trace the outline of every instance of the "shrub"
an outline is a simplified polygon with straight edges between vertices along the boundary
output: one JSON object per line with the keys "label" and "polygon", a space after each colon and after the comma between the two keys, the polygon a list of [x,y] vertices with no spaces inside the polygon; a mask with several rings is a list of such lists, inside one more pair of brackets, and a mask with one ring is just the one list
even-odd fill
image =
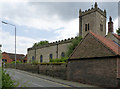
{"label": "shrub", "polygon": [[46,41],[41,41],[33,44],[33,47],[35,47],[47,44],[50,42],[48,41],[44,40]]}
{"label": "shrub", "polygon": [[18,85],[15,85],[15,81],[11,79],[11,78],[8,73],[5,73],[7,72],[3,70],[2,75],[2,89],[6,89],[6,87],[16,87]]}
{"label": "shrub", "polygon": [[76,37],[76,38],[72,40],[72,44],[68,46],[67,56],[69,57],[70,55],[79,43],[82,39],[82,37]]}
{"label": "shrub", "polygon": [[[22,63],[22,62],[17,60],[16,63],[18,64]],[[9,64],[15,64],[15,61],[13,61]]]}
{"label": "shrub", "polygon": [[117,31],[116,29],[117,34],[120,35],[120,29],[119,27]]}
{"label": "shrub", "polygon": [[68,58],[66,57],[67,58],[55,59],[50,59],[50,63],[56,63],[63,62],[63,63],[67,62]]}

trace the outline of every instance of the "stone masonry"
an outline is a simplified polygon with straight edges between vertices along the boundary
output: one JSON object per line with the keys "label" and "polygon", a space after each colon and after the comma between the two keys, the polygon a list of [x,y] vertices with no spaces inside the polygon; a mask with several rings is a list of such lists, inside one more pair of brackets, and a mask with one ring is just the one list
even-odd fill
{"label": "stone masonry", "polygon": [[[68,47],[71,43],[73,39],[73,38],[69,39],[64,40],[51,43],[41,46],[32,48],[28,48],[28,61],[26,62],[31,63],[34,56],[34,59],[39,63],[43,63],[41,62],[48,63],[50,60],[50,54],[52,54],[52,59],[55,59],[63,57],[62,56],[62,54],[63,52],[65,57],[66,55],[66,53],[68,49]],[[40,61],[41,57],[42,54],[42,62]]]}

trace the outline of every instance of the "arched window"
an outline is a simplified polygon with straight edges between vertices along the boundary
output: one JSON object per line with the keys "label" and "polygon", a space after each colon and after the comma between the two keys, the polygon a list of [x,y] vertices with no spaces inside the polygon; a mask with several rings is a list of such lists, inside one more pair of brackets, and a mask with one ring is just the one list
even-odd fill
{"label": "arched window", "polygon": [[32,61],[34,61],[34,56],[32,56]]}
{"label": "arched window", "polygon": [[40,55],[40,63],[44,62],[43,61],[43,57],[44,56]]}
{"label": "arched window", "polygon": [[63,51],[61,54],[61,57],[65,57],[65,53]]}
{"label": "arched window", "polygon": [[53,59],[53,55],[51,53],[49,56],[49,59]]}

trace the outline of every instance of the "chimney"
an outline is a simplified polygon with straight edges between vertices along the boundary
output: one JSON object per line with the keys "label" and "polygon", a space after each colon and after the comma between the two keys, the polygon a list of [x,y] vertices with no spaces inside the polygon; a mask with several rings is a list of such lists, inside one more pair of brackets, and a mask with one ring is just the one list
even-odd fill
{"label": "chimney", "polygon": [[113,24],[111,16],[109,17],[108,28],[108,33],[111,32],[113,32]]}

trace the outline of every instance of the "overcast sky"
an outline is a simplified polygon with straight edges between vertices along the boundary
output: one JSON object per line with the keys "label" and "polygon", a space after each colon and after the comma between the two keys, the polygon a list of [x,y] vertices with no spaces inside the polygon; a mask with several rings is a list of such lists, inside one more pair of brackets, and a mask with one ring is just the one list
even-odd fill
{"label": "overcast sky", "polygon": [[[83,11],[84,10],[91,8],[94,3],[95,2],[0,2],[0,20],[2,20],[12,24],[16,25],[17,29],[17,53],[21,53],[26,54],[27,52],[27,48],[31,47],[33,44],[34,43],[43,40],[47,40],[51,42],[53,41],[60,40],[67,38],[75,37],[78,34],[79,30],[79,23],[78,14],[80,7]],[[14,27],[9,25],[6,25],[1,23],[0,26],[1,27],[0,32],[0,42],[2,45],[2,51],[10,52],[14,52]],[[98,2],[98,7],[102,9],[102,10],[106,9],[107,13],[107,24],[108,22],[109,16],[112,16],[114,23],[114,29],[117,29],[118,27],[118,2]]]}

